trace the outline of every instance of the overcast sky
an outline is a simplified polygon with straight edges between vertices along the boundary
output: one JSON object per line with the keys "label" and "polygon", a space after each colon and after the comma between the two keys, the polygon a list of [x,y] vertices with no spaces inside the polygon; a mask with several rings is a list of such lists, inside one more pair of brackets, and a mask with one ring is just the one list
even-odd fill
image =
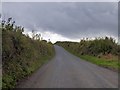
{"label": "overcast sky", "polygon": [[68,3],[62,2],[17,2],[13,2],[9,3],[5,2],[2,5],[2,11],[3,19],[10,17],[14,17],[13,18],[16,22],[17,25],[21,25],[25,27],[25,33],[27,33],[31,34],[31,31],[34,30],[39,33],[41,33],[43,38],[47,40],[50,39],[51,39],[52,42],[60,41],[64,41],[68,40],[73,41],[80,41],[80,39],[86,37],[91,38],[105,36],[111,36],[115,38],[117,38],[118,34],[118,6],[117,2],[72,2],[66,2]]}

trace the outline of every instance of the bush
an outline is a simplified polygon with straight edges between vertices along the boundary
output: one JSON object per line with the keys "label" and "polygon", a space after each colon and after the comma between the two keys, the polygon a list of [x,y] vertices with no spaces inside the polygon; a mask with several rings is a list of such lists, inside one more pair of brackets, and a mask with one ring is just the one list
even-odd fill
{"label": "bush", "polygon": [[5,21],[2,22],[2,42],[3,40],[2,47],[2,61],[3,77],[2,82],[3,88],[11,88],[15,87],[15,86],[19,80],[20,80],[31,74],[33,72],[52,57],[53,57],[54,53],[54,49],[52,44],[44,41],[42,41],[38,38],[39,39],[33,39],[28,36],[27,36],[23,34],[24,28],[19,26],[14,26],[15,22],[12,22],[11,19],[13,18],[9,18],[7,22]]}
{"label": "bush", "polygon": [[78,53],[84,55],[85,54],[95,56],[99,56],[97,55],[104,54],[102,55],[108,54],[119,55],[120,51],[120,45],[119,45],[116,43],[115,43],[114,39],[110,37],[111,38],[108,37],[104,37],[106,38],[97,38],[94,40],[87,40],[89,39],[85,40],[81,40],[79,43],[75,42],[57,42],[55,43],[67,49],[69,49],[73,52]]}

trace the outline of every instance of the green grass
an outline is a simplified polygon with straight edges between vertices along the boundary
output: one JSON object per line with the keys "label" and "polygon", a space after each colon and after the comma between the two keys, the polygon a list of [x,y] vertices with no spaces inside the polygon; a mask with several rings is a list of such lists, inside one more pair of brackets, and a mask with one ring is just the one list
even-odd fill
{"label": "green grass", "polygon": [[40,68],[43,64],[47,63],[50,59],[53,59],[51,58],[55,55],[51,56],[41,57],[41,59],[36,61],[37,62],[34,62],[32,66],[28,68],[28,72],[30,73],[35,71]]}
{"label": "green grass", "polygon": [[118,63],[118,58],[114,58],[111,60],[112,59],[99,58],[94,56],[86,55],[81,55],[75,52],[68,48],[65,48],[66,50],[73,54],[77,56],[83,60],[85,60],[92,63],[97,65],[100,66],[110,69],[116,71],[118,71],[119,66],[120,68],[120,63]]}
{"label": "green grass", "polygon": [[117,60],[107,60],[103,58],[98,58],[93,56],[85,55],[79,55],[79,57],[85,60],[93,63],[97,65],[105,67],[111,69],[118,70],[118,67],[119,65]]}

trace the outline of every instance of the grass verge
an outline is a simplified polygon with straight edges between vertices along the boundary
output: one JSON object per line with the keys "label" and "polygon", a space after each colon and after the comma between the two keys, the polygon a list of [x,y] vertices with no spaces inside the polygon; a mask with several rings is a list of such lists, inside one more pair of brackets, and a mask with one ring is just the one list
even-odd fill
{"label": "grass verge", "polygon": [[[9,67],[13,68],[11,67],[14,66],[15,66],[15,68],[18,70],[13,70],[13,72],[9,70],[9,71],[13,73],[7,74],[9,73],[4,74],[2,80],[3,80],[2,84],[2,88],[15,88],[18,83],[22,81],[20,80],[23,80],[28,77],[30,76],[42,66],[53,58],[54,55],[51,56],[46,56],[45,58],[45,56],[40,58],[39,60],[33,60],[35,61],[30,63],[33,63],[28,67],[29,66],[26,67],[20,66],[18,62],[18,65],[16,62],[10,63],[11,65]],[[16,66],[15,65],[16,63]],[[15,71],[17,72],[14,72]]]}
{"label": "grass verge", "polygon": [[76,53],[73,51],[67,48],[63,48],[65,49],[69,52],[75,55],[76,56],[77,56],[82,59],[97,65],[100,66],[107,68],[114,71],[118,71],[119,67],[120,67],[120,63],[118,62],[118,58],[109,59],[94,57],[96,56],[85,55],[81,55],[77,53]]}

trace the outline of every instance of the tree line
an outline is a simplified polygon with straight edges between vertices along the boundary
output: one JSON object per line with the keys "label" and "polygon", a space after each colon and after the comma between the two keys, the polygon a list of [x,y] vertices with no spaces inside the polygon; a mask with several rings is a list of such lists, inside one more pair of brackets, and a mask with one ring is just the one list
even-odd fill
{"label": "tree line", "polygon": [[87,38],[88,39],[83,39],[79,42],[68,42],[70,41],[61,42],[59,41],[55,43],[57,44],[64,47],[65,48],[66,48],[72,51],[73,52],[74,52],[81,55],[89,55],[101,57],[99,56],[104,55],[110,54],[119,56],[118,55],[120,54],[120,45],[117,43],[115,41],[112,37],[108,37],[102,38],[104,37],[100,38],[100,37],[98,38],[93,39],[95,40],[90,40]]}

